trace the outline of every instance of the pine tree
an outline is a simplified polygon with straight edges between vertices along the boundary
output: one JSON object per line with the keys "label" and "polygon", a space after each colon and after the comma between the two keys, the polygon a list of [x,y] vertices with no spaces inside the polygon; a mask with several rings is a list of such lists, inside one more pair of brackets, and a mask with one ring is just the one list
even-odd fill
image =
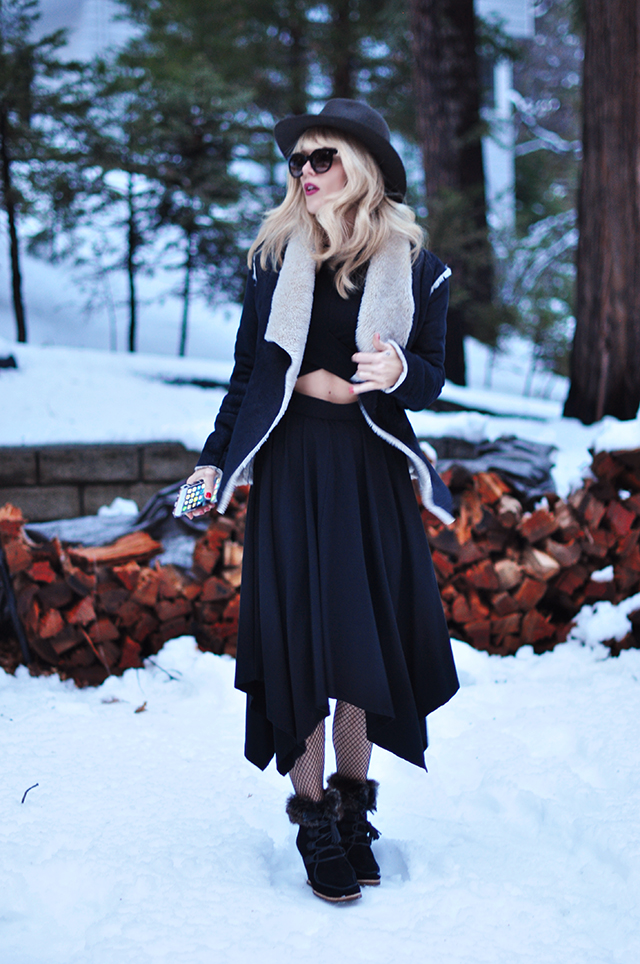
{"label": "pine tree", "polygon": [[[194,58],[214,70],[226,87],[226,96],[232,104],[244,100],[242,117],[247,155],[269,168],[278,161],[271,132],[275,121],[286,115],[307,112],[311,103],[334,97],[363,98],[383,112],[391,128],[415,139],[415,127],[411,88],[409,25],[406,11],[391,0],[333,0],[321,5],[311,0],[225,0],[158,0],[152,5],[143,0],[120,0],[149,45],[163,48],[168,58],[188,68]],[[282,187],[272,176],[270,202],[275,201]]]}
{"label": "pine tree", "polygon": [[72,107],[64,80],[69,70],[75,70],[77,65],[60,63],[57,55],[65,40],[64,32],[58,31],[37,40],[32,37],[39,17],[37,0],[0,0],[0,199],[7,216],[13,305],[18,342],[27,342],[27,323],[22,287],[19,222],[21,216],[29,211],[33,204],[33,194],[30,190],[30,174],[45,167],[64,153],[56,141],[57,125]]}
{"label": "pine tree", "polygon": [[[167,246],[181,250],[180,265],[183,275],[181,294],[183,306],[178,354],[185,355],[189,311],[196,278],[203,279],[206,294],[218,292],[237,297],[240,293],[241,246],[248,241],[247,233],[255,223],[246,203],[251,189],[232,173],[237,144],[242,140],[242,127],[231,118],[233,107],[217,74],[202,62],[192,61],[188,70],[175,71],[175,65],[163,55],[142,60],[133,52],[125,56],[144,66],[153,97],[152,125],[145,139],[145,176],[157,186],[158,193],[153,212],[152,223],[155,230],[171,229]],[[182,238],[174,241],[176,229]]]}
{"label": "pine tree", "polygon": [[136,351],[139,308],[137,289],[138,275],[143,268],[153,269],[145,263],[144,249],[151,241],[160,189],[148,174],[153,167],[149,152],[150,132],[153,128],[153,98],[140,82],[139,72],[121,65],[115,57],[109,61],[99,60],[85,66],[77,87],[77,98],[83,109],[77,111],[65,130],[66,141],[74,145],[73,163],[59,163],[50,170],[54,181],[49,190],[41,183],[41,192],[52,201],[41,213],[42,229],[32,238],[31,247],[38,253],[47,253],[52,260],[72,256],[76,263],[85,263],[84,248],[87,234],[98,231],[107,236],[119,232],[123,242],[114,249],[112,244],[92,245],[92,257],[108,258],[108,263],[99,265],[99,274],[113,270],[125,270],[127,281],[129,319],[128,330],[128,350]]}

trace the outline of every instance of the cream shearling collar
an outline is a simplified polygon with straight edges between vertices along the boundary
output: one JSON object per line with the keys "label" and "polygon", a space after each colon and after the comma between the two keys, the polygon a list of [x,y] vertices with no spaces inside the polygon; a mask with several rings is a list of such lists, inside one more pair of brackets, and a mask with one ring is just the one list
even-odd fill
{"label": "cream shearling collar", "polygon": [[[359,351],[373,351],[373,335],[380,332],[383,341],[391,339],[402,347],[406,346],[413,322],[414,306],[410,250],[409,241],[396,235],[390,238],[372,258],[367,272],[356,329],[356,344]],[[292,360],[289,374],[297,376],[302,362],[311,316],[315,283],[315,262],[309,249],[299,236],[294,236],[288,244],[273,295],[270,314],[264,338],[278,345],[288,353]]]}

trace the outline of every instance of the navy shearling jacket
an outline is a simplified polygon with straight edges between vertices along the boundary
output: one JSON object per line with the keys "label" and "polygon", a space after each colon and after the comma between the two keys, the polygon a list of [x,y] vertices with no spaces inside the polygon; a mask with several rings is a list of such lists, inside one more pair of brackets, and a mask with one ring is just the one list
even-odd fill
{"label": "navy shearling jacket", "polygon": [[[197,465],[217,466],[222,472],[217,510],[225,511],[236,485],[250,482],[253,458],[286,411],[300,369],[310,321],[315,279],[315,263],[303,240],[295,236],[289,241],[280,271],[260,268],[257,257],[248,280],[235,349],[235,363],[228,391],[220,407],[212,434],[208,437]],[[380,332],[383,341],[392,342],[403,362],[403,374],[392,389],[363,393],[357,400],[370,429],[406,454],[409,469],[418,480],[424,504],[445,523],[452,523],[450,494],[420,448],[404,409],[423,410],[437,398],[444,383],[444,353],[449,269],[433,254],[423,249],[412,266],[408,241],[393,236],[371,260],[367,273],[356,330],[356,343],[359,351],[373,351],[373,333]]]}

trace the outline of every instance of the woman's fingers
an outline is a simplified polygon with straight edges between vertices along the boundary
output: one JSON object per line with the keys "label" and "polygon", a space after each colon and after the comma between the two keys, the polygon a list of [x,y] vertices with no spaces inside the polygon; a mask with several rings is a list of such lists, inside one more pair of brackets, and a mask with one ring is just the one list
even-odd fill
{"label": "woman's fingers", "polygon": [[203,506],[193,510],[193,511],[185,513],[191,520],[195,517],[201,516],[211,511],[214,505],[210,504],[209,505]]}
{"label": "woman's fingers", "polygon": [[[205,498],[211,499],[214,491],[214,485],[216,478],[216,470],[210,467],[197,468],[187,479],[188,484],[203,480],[205,484]],[[210,503],[185,514],[192,520],[195,516],[200,516],[210,511],[213,507],[213,503]]]}
{"label": "woman's fingers", "polygon": [[202,468],[197,468],[187,480],[187,483],[190,484],[202,480],[205,482],[205,494],[206,498],[210,499],[213,493],[216,476],[216,470],[211,467],[200,467]]}
{"label": "woman's fingers", "polygon": [[400,376],[403,366],[393,346],[382,341],[377,332],[374,336],[374,352],[356,352],[351,358],[358,366],[356,374],[357,381],[351,389],[352,394],[360,394],[364,392],[389,388],[394,385]]}
{"label": "woman's fingers", "polygon": [[203,515],[211,511],[214,506],[213,502],[199,507],[189,512],[185,513],[190,519]]}

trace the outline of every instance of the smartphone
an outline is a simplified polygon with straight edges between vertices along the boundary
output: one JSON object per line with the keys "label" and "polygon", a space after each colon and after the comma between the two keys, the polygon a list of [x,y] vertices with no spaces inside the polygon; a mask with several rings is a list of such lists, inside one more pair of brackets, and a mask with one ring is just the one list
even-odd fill
{"label": "smartphone", "polygon": [[173,510],[173,516],[178,517],[205,505],[216,502],[220,481],[220,475],[217,475],[214,485],[211,499],[205,498],[205,484],[204,480],[200,480],[193,483],[185,483],[180,489]]}

